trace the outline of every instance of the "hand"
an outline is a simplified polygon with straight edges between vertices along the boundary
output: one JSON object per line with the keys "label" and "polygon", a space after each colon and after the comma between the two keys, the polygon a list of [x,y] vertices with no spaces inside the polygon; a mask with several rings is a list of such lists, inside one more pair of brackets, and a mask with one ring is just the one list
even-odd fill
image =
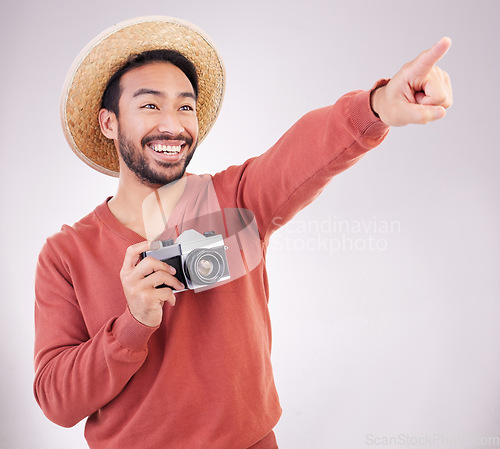
{"label": "hand", "polygon": [[447,73],[435,65],[446,53],[452,44],[449,37],[443,37],[429,49],[423,52],[414,60],[404,65],[398,73],[390,80],[388,84],[373,91],[371,98],[372,108],[385,124],[392,126],[403,126],[411,123],[422,124],[439,119],[445,116],[445,109],[452,105],[452,91],[450,79]]}
{"label": "hand", "polygon": [[184,285],[174,276],[176,270],[167,264],[152,257],[147,257],[140,261],[140,254],[149,249],[149,243],[145,241],[131,246],[127,249],[120,275],[122,285],[130,312],[138,321],[147,326],[156,327],[161,323],[163,312],[163,305],[166,301],[173,306],[175,305],[175,297],[173,291],[169,288],[154,288],[158,286],[164,284],[178,290],[185,289]]}

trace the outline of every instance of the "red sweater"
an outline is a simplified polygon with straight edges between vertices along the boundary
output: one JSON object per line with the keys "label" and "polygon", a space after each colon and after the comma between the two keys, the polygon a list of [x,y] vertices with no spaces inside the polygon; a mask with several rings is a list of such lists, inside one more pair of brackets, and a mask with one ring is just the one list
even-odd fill
{"label": "red sweater", "polygon": [[73,226],[63,226],[61,231],[48,239],[40,254],[36,278],[35,396],[47,417],[62,426],[72,426],[88,416],[85,434],[90,448],[246,449],[264,438],[275,426],[281,413],[271,366],[271,331],[268,308],[268,286],[265,263],[266,250],[271,233],[314,199],[333,176],[352,165],[367,151],[380,143],[389,129],[373,115],[369,105],[369,92],[358,91],[345,95],[333,106],[314,111],[301,118],[267,153],[214,175],[190,175],[187,189],[169,220],[166,233],[173,236],[191,227],[200,231],[215,230],[229,238],[231,222],[225,215],[228,209],[246,209],[253,212],[257,229],[249,244],[239,241],[231,248],[247,245],[235,269],[230,266],[232,279],[217,287],[198,293],[187,291],[178,293],[175,307],[165,306],[163,320],[159,328],[149,328],[136,321],[129,312],[120,282],[119,273],[127,247],[144,239],[117,221],[105,202]]}

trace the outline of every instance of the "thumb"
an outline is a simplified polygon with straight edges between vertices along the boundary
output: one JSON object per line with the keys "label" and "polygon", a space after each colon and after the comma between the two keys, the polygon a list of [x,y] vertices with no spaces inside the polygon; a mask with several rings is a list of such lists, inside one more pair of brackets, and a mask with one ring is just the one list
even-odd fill
{"label": "thumb", "polygon": [[401,113],[400,117],[400,121],[407,124],[411,123],[416,124],[423,124],[440,119],[444,117],[446,113],[445,109],[441,106],[436,106],[417,104],[407,103],[404,108],[404,113]]}

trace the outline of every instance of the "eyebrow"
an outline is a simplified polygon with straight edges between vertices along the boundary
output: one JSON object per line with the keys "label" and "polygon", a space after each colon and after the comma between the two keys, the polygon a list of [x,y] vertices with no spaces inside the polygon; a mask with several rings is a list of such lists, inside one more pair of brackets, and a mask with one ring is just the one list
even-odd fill
{"label": "eyebrow", "polygon": [[[165,97],[164,93],[153,89],[145,88],[140,88],[142,89],[138,89],[133,95],[133,98],[143,95],[152,95],[161,97]],[[179,98],[191,98],[196,101],[196,97],[194,93],[190,92],[181,92],[176,96]]]}

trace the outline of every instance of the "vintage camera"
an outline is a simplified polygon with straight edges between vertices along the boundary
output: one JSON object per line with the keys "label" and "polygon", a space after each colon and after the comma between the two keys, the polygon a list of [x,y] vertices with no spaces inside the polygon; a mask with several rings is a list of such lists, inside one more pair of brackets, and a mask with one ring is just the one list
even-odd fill
{"label": "vintage camera", "polygon": [[[225,253],[227,249],[221,234],[215,235],[214,230],[203,234],[191,229],[185,231],[175,240],[156,241],[152,243],[153,248],[141,254],[142,258],[147,257],[153,257],[166,263],[176,269],[175,277],[181,281],[188,289],[196,289],[209,286],[231,278]],[[168,287],[163,284],[156,288]]]}

